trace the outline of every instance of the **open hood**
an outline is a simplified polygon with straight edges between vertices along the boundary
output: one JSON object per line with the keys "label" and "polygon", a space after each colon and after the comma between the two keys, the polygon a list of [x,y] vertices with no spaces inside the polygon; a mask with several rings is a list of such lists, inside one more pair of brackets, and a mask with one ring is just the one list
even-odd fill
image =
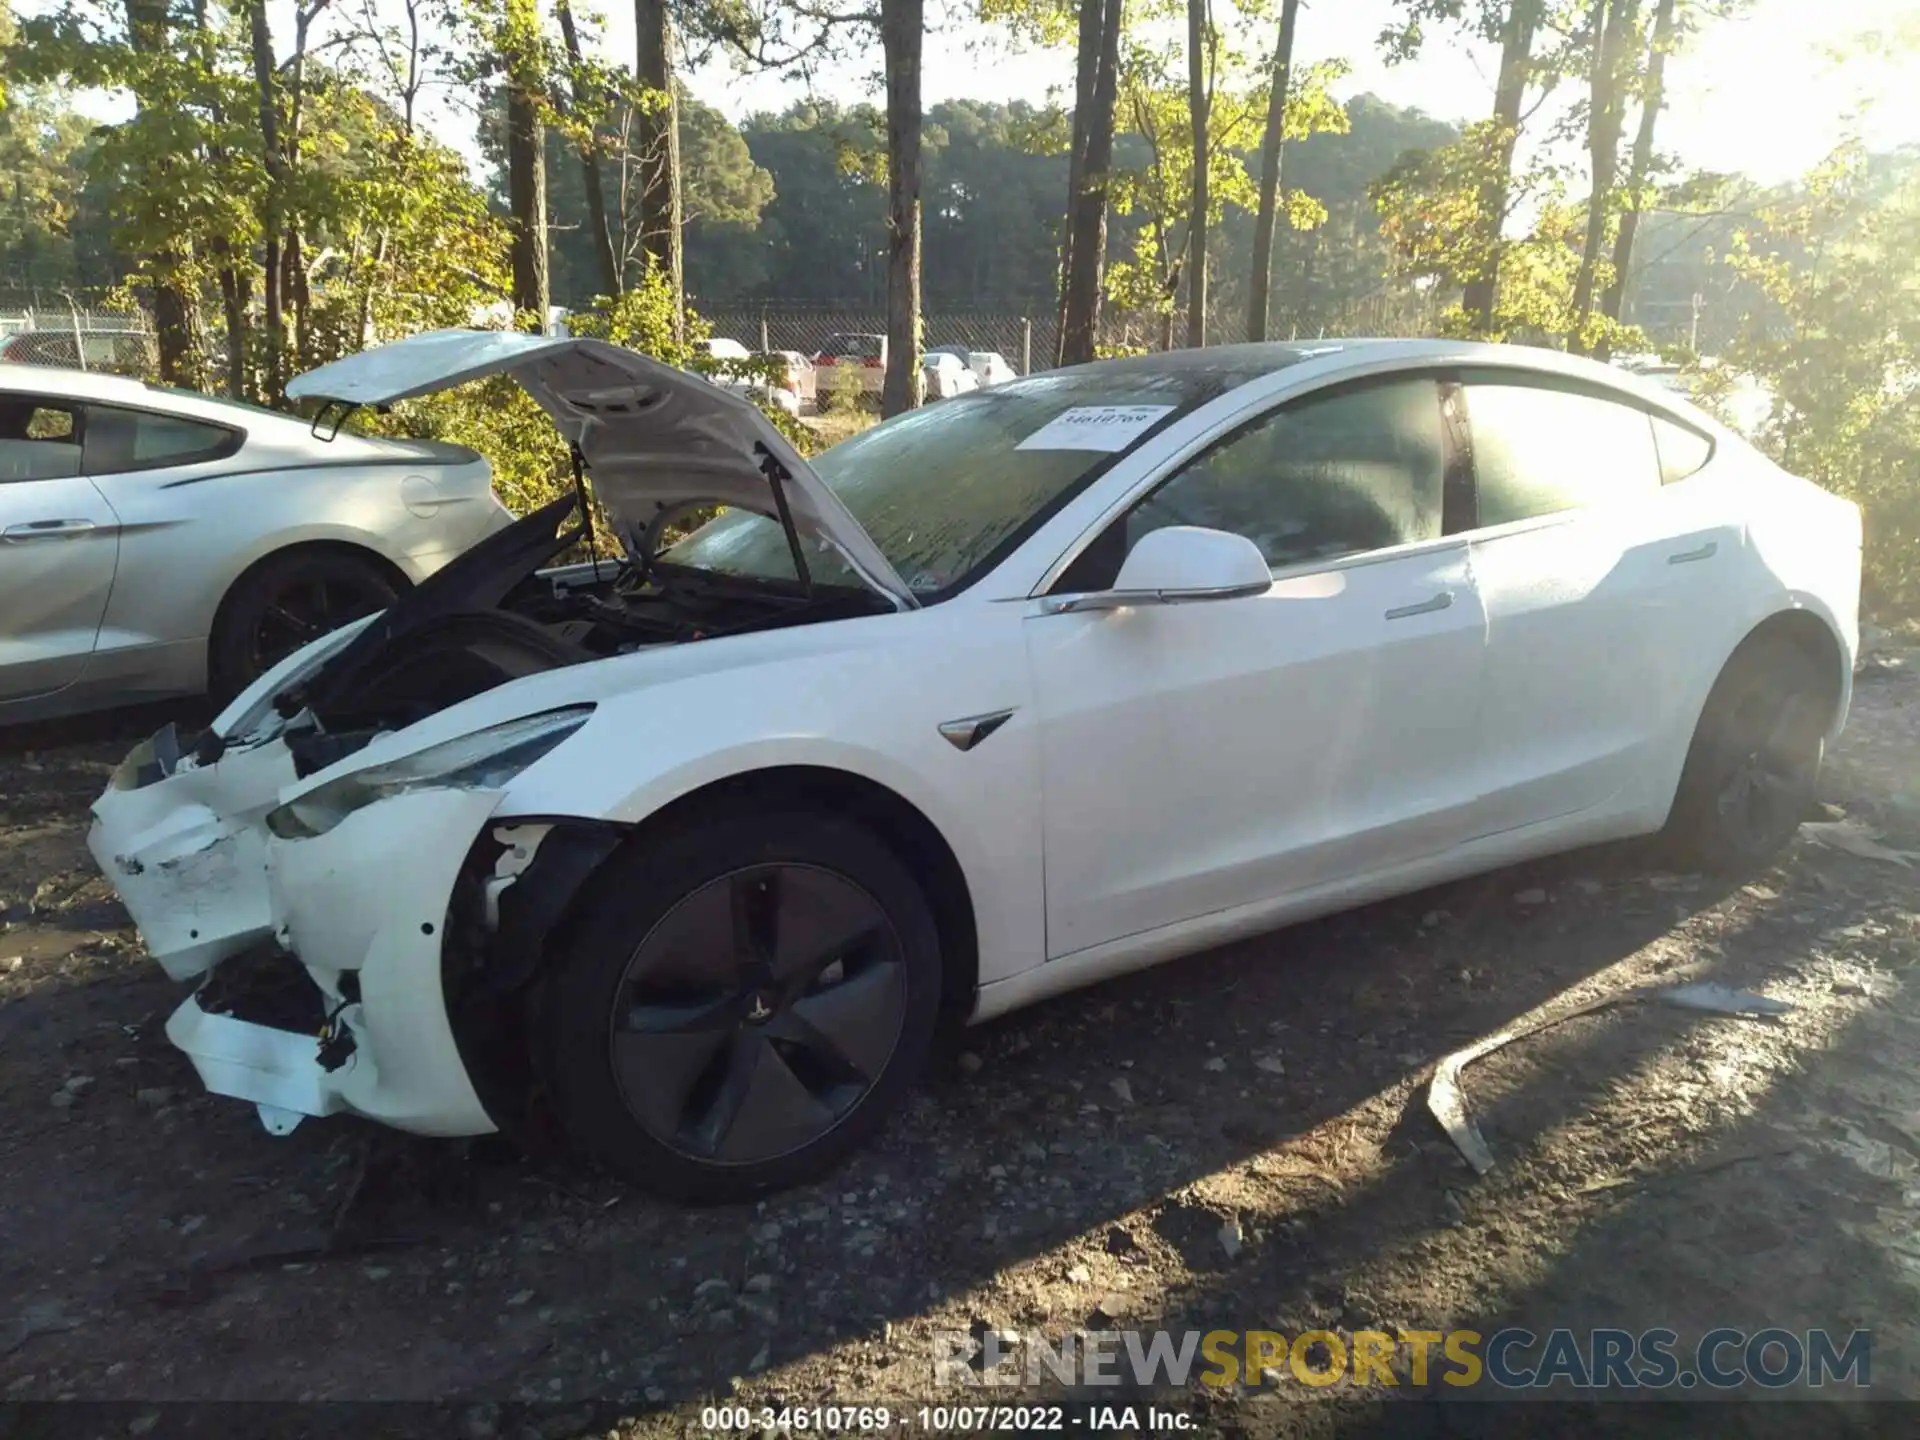
{"label": "open hood", "polygon": [[752,401],[656,359],[605,341],[496,331],[447,330],[424,333],[345,357],[299,376],[286,387],[290,398],[317,398],[358,406],[382,406],[506,372],[538,402],[585,462],[594,491],[631,550],[657,519],[692,506],[715,504],[746,509],[780,522],[783,499],[796,532],[832,545],[862,579],[900,609],[915,607],[915,596],[850,512]]}

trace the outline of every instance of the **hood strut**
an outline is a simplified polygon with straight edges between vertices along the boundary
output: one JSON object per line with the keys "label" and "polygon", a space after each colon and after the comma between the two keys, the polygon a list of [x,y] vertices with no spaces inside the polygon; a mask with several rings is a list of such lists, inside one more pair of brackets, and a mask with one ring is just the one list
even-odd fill
{"label": "hood strut", "polygon": [[592,513],[585,484],[585,461],[578,444],[571,444],[570,451],[574,490],[576,501],[584,530],[585,541],[589,560],[593,567],[593,575],[597,581],[599,574]]}
{"label": "hood strut", "polygon": [[755,442],[755,450],[761,457],[760,469],[768,480],[803,592],[809,600],[813,598],[814,590],[797,527],[792,516],[785,488],[792,478],[790,471],[763,443]]}

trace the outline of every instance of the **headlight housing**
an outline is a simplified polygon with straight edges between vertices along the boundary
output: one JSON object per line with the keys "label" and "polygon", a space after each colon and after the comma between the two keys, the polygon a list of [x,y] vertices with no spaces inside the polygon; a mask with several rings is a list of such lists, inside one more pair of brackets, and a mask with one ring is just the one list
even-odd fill
{"label": "headlight housing", "polygon": [[593,705],[580,705],[549,711],[496,725],[332,780],[267,813],[266,824],[270,832],[281,839],[305,839],[325,834],[354,812],[380,800],[424,789],[489,789],[503,786],[581,728],[593,712]]}

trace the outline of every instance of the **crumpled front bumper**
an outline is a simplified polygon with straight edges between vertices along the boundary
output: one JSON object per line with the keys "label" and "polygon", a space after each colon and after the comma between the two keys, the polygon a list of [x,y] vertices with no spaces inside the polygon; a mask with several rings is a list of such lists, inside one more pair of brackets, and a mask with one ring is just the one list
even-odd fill
{"label": "crumpled front bumper", "polygon": [[130,752],[95,805],[87,844],[96,862],[119,894],[155,960],[174,980],[187,981],[272,935],[274,925],[265,880],[265,829],[260,820],[275,803],[281,787],[297,779],[291,754],[281,742],[230,751],[216,765],[178,769],[143,784],[172,747],[171,726]]}
{"label": "crumpled front bumper", "polygon": [[351,1112],[415,1133],[447,1136],[491,1133],[496,1128],[477,1097],[455,1044],[441,986],[442,932],[457,874],[475,838],[501,800],[496,791],[426,790],[390,798],[350,815],[325,835],[294,841],[272,837],[261,820],[293,773],[285,747],[274,741],[254,752],[235,752],[203,771],[185,770],[139,788],[110,788],[97,804],[89,848],[119,891],[155,958],[175,979],[188,980],[275,947],[297,959],[315,990],[325,1023],[316,1030],[287,1028],[202,1006],[219,976],[185,1000],[168,1021],[167,1036],[190,1058],[210,1092],[253,1102],[269,1130],[286,1134],[302,1117]]}

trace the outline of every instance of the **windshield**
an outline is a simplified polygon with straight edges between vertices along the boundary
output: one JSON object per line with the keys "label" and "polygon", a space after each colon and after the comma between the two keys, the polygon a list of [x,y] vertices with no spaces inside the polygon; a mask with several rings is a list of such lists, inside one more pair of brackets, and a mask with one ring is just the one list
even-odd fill
{"label": "windshield", "polygon": [[[983,573],[1074,494],[1150,435],[1231,387],[1288,361],[1262,346],[1265,353],[1257,369],[1159,356],[1053,372],[960,396],[898,416],[831,448],[811,461],[816,472],[844,503],[923,604],[943,598]],[[729,511],[667,548],[659,557],[664,564],[756,580],[791,582],[797,578],[784,533],[776,522],[747,511]],[[820,545],[806,556],[811,577],[821,583],[854,586],[860,583],[837,554]]]}
{"label": "windshield", "polygon": [[876,335],[854,334],[835,334],[830,336],[822,351],[824,355],[862,359],[877,359],[881,357],[883,345],[883,337]]}

